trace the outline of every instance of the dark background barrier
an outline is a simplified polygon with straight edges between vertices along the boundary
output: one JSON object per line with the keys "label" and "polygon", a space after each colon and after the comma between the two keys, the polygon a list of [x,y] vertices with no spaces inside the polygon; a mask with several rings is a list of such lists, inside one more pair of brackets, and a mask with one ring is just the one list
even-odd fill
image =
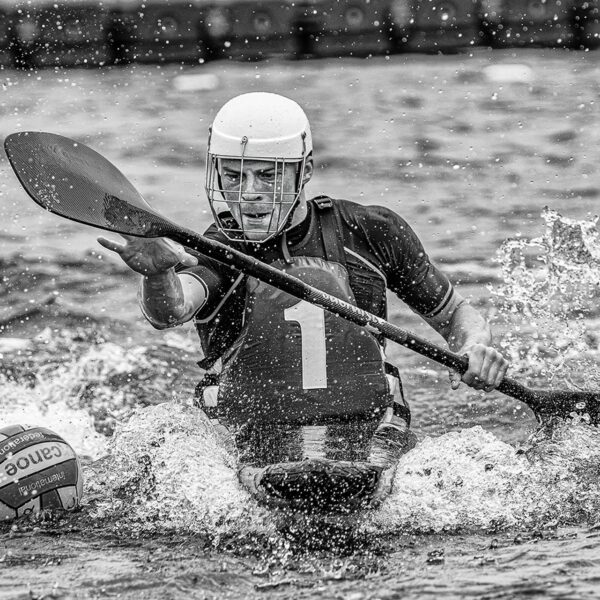
{"label": "dark background barrier", "polygon": [[480,44],[479,31],[479,0],[415,0],[409,3],[413,19],[406,42],[401,45],[399,49],[424,52],[451,51]]}
{"label": "dark background barrier", "polygon": [[600,0],[579,0],[575,2],[573,10],[573,19],[574,47],[582,49],[588,48],[592,49],[600,46]]}
{"label": "dark background barrier", "polygon": [[484,34],[484,41],[495,47],[522,46],[547,46],[572,47],[575,39],[573,17],[574,3],[567,0],[483,0],[482,7],[482,30]]}
{"label": "dark background barrier", "polygon": [[108,12],[107,8],[101,3],[94,0],[74,0],[55,2],[46,2],[39,0],[31,0],[27,2],[12,3],[8,11],[10,24],[7,32],[13,63],[19,66],[32,68],[47,66],[95,66],[106,63],[107,58],[107,48],[105,34]]}
{"label": "dark background barrier", "polygon": [[0,65],[28,68],[122,64],[131,62],[152,63],[180,62],[196,63],[211,59],[256,60],[274,56],[290,58],[360,56],[410,51],[427,52],[453,52],[479,45],[497,47],[538,45],[587,49],[600,46],[599,0],[232,0],[87,0],[31,0],[17,3],[0,0]]}
{"label": "dark background barrier", "polygon": [[171,0],[148,0],[144,1],[123,3],[113,2],[110,12],[106,33],[106,38],[110,51],[110,62],[115,64],[133,61],[143,63],[186,62],[198,62],[206,58],[206,49],[205,45],[206,33],[202,17],[202,5],[196,2]]}
{"label": "dark background barrier", "polygon": [[361,0],[319,0],[314,2],[300,2],[296,4],[295,31],[297,49],[299,56],[329,57],[334,56],[367,56],[371,54],[389,53],[391,49],[391,4],[389,0],[372,0],[368,2]]}
{"label": "dark background barrier", "polygon": [[291,3],[280,0],[232,0],[228,2],[206,3],[203,11],[209,56],[213,58],[221,57],[244,60],[255,60],[272,56],[292,56],[296,48],[293,23],[295,9]]}
{"label": "dark background barrier", "polygon": [[0,66],[10,66],[12,63],[11,45],[10,32],[10,22],[8,12],[2,7],[0,7]]}

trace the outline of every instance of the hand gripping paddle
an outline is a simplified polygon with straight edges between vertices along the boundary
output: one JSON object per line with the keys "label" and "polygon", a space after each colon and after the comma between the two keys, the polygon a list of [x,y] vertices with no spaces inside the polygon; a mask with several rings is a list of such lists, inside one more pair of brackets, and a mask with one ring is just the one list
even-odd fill
{"label": "hand gripping paddle", "polygon": [[[88,147],[71,139],[51,133],[33,132],[21,132],[7,136],[4,146],[9,160],[22,185],[34,201],[46,210],[75,221],[118,233],[148,238],[166,237],[267,283],[298,298],[316,305],[361,326],[371,326],[387,338],[460,373],[464,373],[468,367],[467,359],[421,338],[386,321],[309,285],[290,275],[221,243],[211,240],[171,222],[152,209],[122,173],[104,157]],[[497,389],[507,395],[524,402],[538,415],[555,415],[565,417],[573,412],[588,413],[593,424],[600,424],[600,399],[598,393],[578,391],[552,391],[530,389],[506,376]]]}

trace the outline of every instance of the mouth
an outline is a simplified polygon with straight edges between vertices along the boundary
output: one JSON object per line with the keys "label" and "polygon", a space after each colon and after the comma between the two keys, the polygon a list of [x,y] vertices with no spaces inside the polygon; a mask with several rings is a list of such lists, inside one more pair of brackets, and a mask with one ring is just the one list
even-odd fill
{"label": "mouth", "polygon": [[261,221],[271,216],[271,211],[255,211],[253,212],[244,212],[242,216],[246,219],[250,220],[254,220]]}

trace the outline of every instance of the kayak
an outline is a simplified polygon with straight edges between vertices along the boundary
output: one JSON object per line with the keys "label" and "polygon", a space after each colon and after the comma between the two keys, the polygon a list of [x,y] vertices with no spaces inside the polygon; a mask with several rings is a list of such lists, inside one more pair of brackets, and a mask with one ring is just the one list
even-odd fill
{"label": "kayak", "polygon": [[393,482],[399,458],[416,445],[416,437],[411,433],[402,453],[392,463],[384,466],[373,464],[367,461],[348,461],[313,458],[296,461],[275,463],[262,467],[242,466],[238,472],[238,476],[242,484],[258,502],[270,507],[285,508],[304,512],[349,513],[368,508],[376,508],[382,503],[392,490]]}

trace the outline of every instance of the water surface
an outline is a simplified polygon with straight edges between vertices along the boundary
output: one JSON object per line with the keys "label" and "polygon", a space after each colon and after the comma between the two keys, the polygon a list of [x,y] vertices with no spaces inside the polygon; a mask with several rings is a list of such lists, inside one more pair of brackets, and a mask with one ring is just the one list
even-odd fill
{"label": "water surface", "polygon": [[[189,404],[200,359],[193,332],[187,327],[157,333],[141,318],[136,303],[137,278],[94,242],[97,232],[43,212],[27,198],[3,157],[0,161],[0,222],[2,391],[0,425],[21,422],[43,424],[64,435],[84,458],[87,485],[82,512],[46,522],[21,521],[0,529],[0,598],[58,597],[65,598],[374,598],[594,598],[600,579],[598,529],[600,445],[597,430],[581,421],[549,424],[542,430],[526,405],[501,395],[449,389],[445,370],[397,346],[387,349],[401,369],[420,443],[400,464],[393,494],[381,509],[339,522],[308,521],[297,515],[276,515],[255,505],[236,482],[231,458],[211,428]],[[211,221],[202,186],[207,127],[220,104],[238,93],[260,89],[286,94],[301,102],[312,121],[317,171],[308,191],[385,205],[404,216],[422,238],[431,257],[447,272],[459,290],[491,319],[497,344],[511,360],[513,377],[539,387],[597,389],[600,327],[597,308],[599,246],[594,221],[599,191],[600,131],[598,116],[600,69],[596,54],[544,50],[478,51],[456,56],[402,56],[308,62],[214,63],[190,68],[135,66],[122,69],[3,73],[0,100],[3,135],[22,130],[50,131],[84,141],[116,163],[155,208],[176,221],[201,231]],[[390,297],[390,320],[441,343],[441,339],[398,301]],[[498,81],[488,76],[488,65],[522,63],[530,69],[530,82]],[[175,84],[179,74],[198,76],[198,91],[181,91]],[[204,90],[203,75],[217,75],[217,85]]]}

